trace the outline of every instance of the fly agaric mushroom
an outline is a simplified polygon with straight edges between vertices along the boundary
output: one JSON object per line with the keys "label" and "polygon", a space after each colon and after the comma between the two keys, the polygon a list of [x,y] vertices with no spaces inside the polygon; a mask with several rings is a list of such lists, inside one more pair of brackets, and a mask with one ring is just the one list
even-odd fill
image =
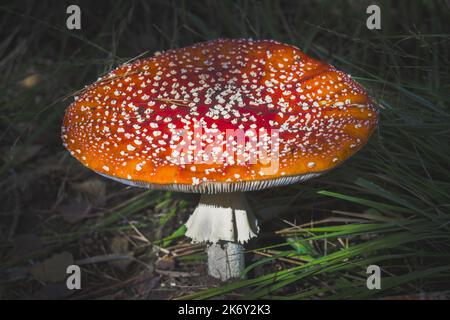
{"label": "fly agaric mushroom", "polygon": [[63,145],[84,165],[104,176],[129,185],[201,194],[200,202],[188,221],[186,235],[196,242],[208,242],[208,273],[223,280],[239,276],[244,268],[243,244],[258,233],[257,221],[244,197],[244,192],[301,182],[330,170],[345,161],[365,144],[377,124],[378,109],[364,90],[346,74],[325,63],[307,56],[296,47],[269,40],[226,40],[222,39],[156,54],[152,57],[124,64],[86,88],[67,109],[62,130]]}

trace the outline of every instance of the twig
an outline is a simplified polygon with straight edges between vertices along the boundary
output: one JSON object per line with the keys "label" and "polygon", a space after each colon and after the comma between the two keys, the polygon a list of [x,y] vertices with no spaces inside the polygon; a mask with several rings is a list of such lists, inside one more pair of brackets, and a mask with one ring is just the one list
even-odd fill
{"label": "twig", "polygon": [[176,278],[199,277],[198,276],[202,275],[199,273],[190,272],[172,271],[156,269],[155,272],[159,274]]}

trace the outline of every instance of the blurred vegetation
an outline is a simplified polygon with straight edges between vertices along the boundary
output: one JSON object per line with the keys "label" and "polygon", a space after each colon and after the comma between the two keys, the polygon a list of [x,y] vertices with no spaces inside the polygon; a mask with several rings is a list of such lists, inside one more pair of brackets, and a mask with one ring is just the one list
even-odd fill
{"label": "blurred vegetation", "polygon": [[[212,297],[289,299],[390,298],[394,297],[427,298],[450,297],[450,138],[449,1],[375,1],[382,9],[382,29],[373,31],[366,29],[366,8],[372,1],[162,1],[70,1],[2,1],[0,12],[0,202],[0,298],[165,298],[208,298]],[[82,166],[63,149],[59,136],[62,117],[75,92],[112,68],[132,58],[219,37],[273,39],[296,45],[308,54],[324,60],[349,73],[366,88],[382,108],[379,127],[365,148],[339,168],[307,183],[247,194],[263,223],[260,237],[248,245],[246,278],[229,284],[219,284],[205,276],[203,247],[188,243],[182,225],[198,199],[192,195],[130,188],[102,178]],[[70,263],[82,265],[82,291],[67,292],[63,275],[55,271]],[[67,5],[76,3],[82,9],[82,30],[68,31],[65,25]],[[383,269],[382,290],[366,290],[366,267],[375,263]]]}

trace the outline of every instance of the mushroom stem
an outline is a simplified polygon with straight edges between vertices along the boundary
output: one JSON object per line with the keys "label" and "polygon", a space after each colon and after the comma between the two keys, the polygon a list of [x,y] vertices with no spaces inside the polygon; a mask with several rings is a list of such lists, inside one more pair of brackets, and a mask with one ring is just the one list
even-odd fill
{"label": "mushroom stem", "polygon": [[210,276],[217,278],[223,281],[226,281],[233,278],[239,278],[244,270],[245,266],[244,250],[243,245],[231,242],[226,242],[223,244],[209,244],[207,249],[208,261],[208,272]]}
{"label": "mushroom stem", "polygon": [[239,192],[231,193],[207,194],[202,194],[198,205],[186,223],[187,230],[185,235],[191,238],[193,242],[206,242],[210,244],[207,249],[208,257],[208,266],[209,274],[224,281],[233,278],[239,277],[245,266],[243,248],[241,244],[246,242],[251,238],[256,236],[259,230],[257,220],[249,206],[243,193]]}

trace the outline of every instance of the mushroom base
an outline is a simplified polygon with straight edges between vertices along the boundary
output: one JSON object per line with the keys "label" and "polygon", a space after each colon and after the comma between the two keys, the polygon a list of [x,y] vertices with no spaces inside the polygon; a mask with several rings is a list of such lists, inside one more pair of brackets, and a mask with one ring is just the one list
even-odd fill
{"label": "mushroom base", "polygon": [[245,267],[244,250],[242,245],[240,244],[229,242],[222,244],[210,244],[207,249],[208,259],[208,272],[210,276],[225,281],[234,278],[239,278]]}

